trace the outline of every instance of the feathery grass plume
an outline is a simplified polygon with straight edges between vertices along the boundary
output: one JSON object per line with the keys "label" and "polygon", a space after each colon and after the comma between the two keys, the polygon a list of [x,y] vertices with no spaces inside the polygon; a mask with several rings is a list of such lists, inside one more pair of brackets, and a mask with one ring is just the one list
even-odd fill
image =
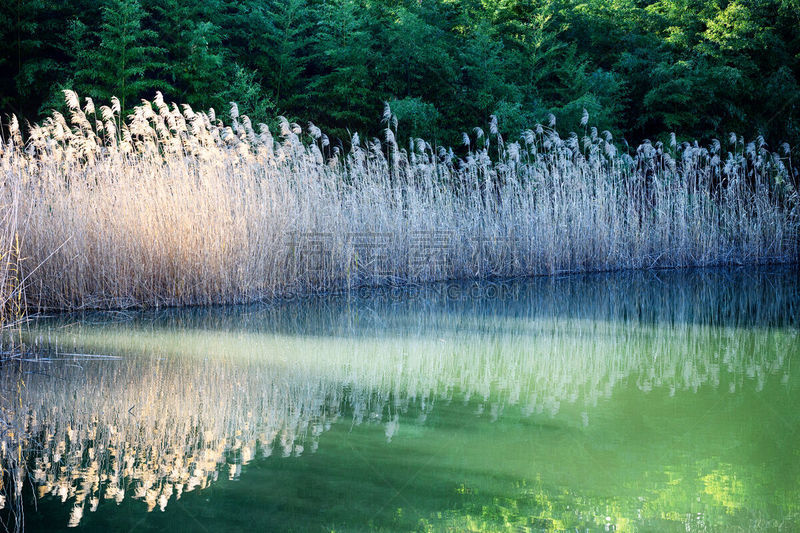
{"label": "feathery grass plume", "polygon": [[[398,146],[394,117],[387,105],[383,116],[385,145],[377,139],[362,146],[354,133],[350,151],[328,150],[327,136],[310,123],[307,131],[314,142],[303,143],[302,128],[280,116],[280,137],[275,139],[265,124],[254,125],[232,105],[232,124],[224,125],[214,114],[164,102],[161,95],[136,107],[123,121],[117,100],[99,108],[101,120],[89,120],[75,92],[67,91],[70,124],[58,112],[31,128],[25,145],[15,117],[9,125],[10,137],[0,151],[1,206],[16,205],[22,276],[28,278],[25,297],[29,307],[70,309],[244,302],[307,291],[330,290],[379,283],[414,283],[441,279],[529,275],[598,270],[796,261],[800,223],[796,170],[789,155],[771,154],[762,138],[723,158],[717,140],[710,149],[683,142],[667,154],[660,143],[645,142],[633,152],[618,154],[609,133],[562,137],[552,128],[538,125],[503,144],[495,116],[489,122],[490,136],[477,127],[464,155],[419,141],[407,149]],[[0,233],[11,235],[12,223],[6,216]],[[490,151],[490,137],[496,136],[497,148]]]}

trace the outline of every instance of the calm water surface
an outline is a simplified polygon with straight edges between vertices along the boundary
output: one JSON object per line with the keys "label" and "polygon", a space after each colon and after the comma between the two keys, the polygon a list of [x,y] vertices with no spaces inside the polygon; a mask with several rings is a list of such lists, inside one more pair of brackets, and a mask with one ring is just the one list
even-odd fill
{"label": "calm water surface", "polygon": [[438,285],[414,291],[374,291],[271,305],[53,317],[32,323],[25,339],[40,358],[0,366],[4,521],[15,520],[15,488],[21,487],[26,531],[152,531],[553,531],[709,531],[796,530],[800,529],[800,283],[795,270],[770,268],[597,275],[507,283]]}

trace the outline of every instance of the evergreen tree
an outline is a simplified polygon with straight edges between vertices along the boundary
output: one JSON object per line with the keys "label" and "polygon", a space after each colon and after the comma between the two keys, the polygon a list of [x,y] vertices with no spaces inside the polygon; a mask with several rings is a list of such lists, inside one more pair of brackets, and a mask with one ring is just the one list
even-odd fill
{"label": "evergreen tree", "polygon": [[309,85],[314,97],[311,105],[319,123],[327,125],[334,135],[349,141],[349,131],[368,131],[373,127],[382,105],[381,98],[373,92],[373,74],[377,58],[373,52],[371,36],[366,30],[366,18],[369,14],[365,6],[359,5],[358,0],[331,0],[323,6],[323,17],[318,29],[316,62],[319,69]]}
{"label": "evergreen tree", "polygon": [[631,142],[668,136],[669,132],[703,141],[733,131],[748,137],[763,133],[774,146],[784,140],[800,144],[800,0],[204,0],[0,0],[0,115],[12,112],[33,120],[63,104],[63,88],[105,100],[116,94],[128,109],[160,89],[167,99],[202,108],[213,106],[223,118],[232,100],[262,121],[280,112],[294,120],[312,121],[332,135],[347,139],[352,131],[377,136],[384,101],[392,101],[411,133],[457,144],[460,134],[496,115],[505,134],[511,135],[554,112],[560,129],[578,128],[583,108],[588,110],[594,124],[627,136]]}
{"label": "evergreen tree", "polygon": [[299,105],[305,92],[304,72],[311,55],[311,34],[316,23],[313,11],[306,0],[272,0],[268,5],[266,16],[268,20],[267,31],[264,37],[268,52],[260,63],[271,95],[271,100],[280,112],[285,114],[287,109],[294,112],[302,110]]}
{"label": "evergreen tree", "polygon": [[78,64],[83,66],[76,71],[76,88],[82,94],[90,95],[103,100],[107,100],[114,96],[118,97],[123,110],[136,103],[136,99],[153,93],[158,90],[169,92],[171,85],[162,77],[157,77],[166,67],[163,57],[164,50],[155,45],[157,34],[144,26],[145,12],[138,0],[108,0],[102,9],[102,21],[98,37],[97,49],[92,48],[82,51],[78,56]]}
{"label": "evergreen tree", "polygon": [[159,36],[158,42],[168,59],[164,69],[167,81],[173,89],[173,94],[166,95],[170,99],[202,108],[212,106],[224,109],[229,103],[221,99],[229,84],[228,78],[234,75],[236,69],[226,64],[226,58],[222,43],[222,29],[212,21],[214,14],[214,2],[207,2],[199,4],[191,0],[151,0],[147,6],[150,12]]}
{"label": "evergreen tree", "polygon": [[6,2],[0,2],[0,69],[7,74],[0,77],[0,106],[12,108],[16,113],[28,116],[35,115],[41,102],[46,99],[51,85],[68,74],[69,68],[68,59],[63,52],[62,28],[64,19],[69,18],[72,5],[68,3],[50,2],[46,0],[10,0]]}

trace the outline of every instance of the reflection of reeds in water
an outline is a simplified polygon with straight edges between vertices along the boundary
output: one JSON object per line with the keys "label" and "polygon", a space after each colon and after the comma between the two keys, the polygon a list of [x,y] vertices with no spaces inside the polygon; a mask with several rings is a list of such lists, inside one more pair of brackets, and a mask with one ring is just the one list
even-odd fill
{"label": "reflection of reeds in water", "polygon": [[[148,510],[165,507],[170,499],[213,482],[221,474],[237,478],[243,465],[257,455],[297,455],[316,449],[322,432],[343,415],[357,423],[383,423],[387,441],[403,434],[402,422],[413,414],[420,423],[438,401],[474,401],[485,415],[496,419],[511,405],[528,415],[555,416],[564,404],[575,404],[585,423],[591,423],[591,406],[611,395],[617,382],[633,379],[640,389],[695,390],[702,386],[725,387],[733,391],[744,386],[762,387],[766,376],[788,372],[787,359],[798,353],[797,329],[741,328],[732,325],[710,326],[687,321],[656,324],[562,316],[552,313],[482,318],[477,314],[434,312],[424,306],[416,312],[395,313],[379,334],[290,335],[285,332],[195,326],[187,329],[156,325],[41,327],[31,333],[62,348],[77,346],[96,353],[120,353],[122,359],[54,361],[50,364],[22,363],[26,385],[19,403],[4,407],[3,461],[18,478],[12,487],[20,487],[25,468],[40,497],[51,493],[74,506],[69,523],[77,524],[86,510],[95,511],[103,500],[120,502],[127,497],[143,500]],[[3,390],[10,390],[20,373],[5,369]],[[12,456],[17,447],[25,452],[20,462]]]}
{"label": "reflection of reeds in water", "polygon": [[4,433],[4,464],[8,458],[5,452],[21,438],[26,457],[15,469],[18,476],[26,466],[40,498],[48,494],[73,502],[72,526],[79,521],[84,509],[95,510],[101,499],[120,502],[127,496],[145,501],[148,509],[164,508],[170,498],[210,484],[224,468],[233,479],[255,454],[270,455],[274,444],[283,455],[302,453],[305,435],[315,438],[330,421],[323,399],[329,396],[326,383],[309,381],[253,365],[233,365],[224,361],[172,364],[148,357],[111,361],[81,361],[78,368],[74,362],[35,368],[48,374],[30,374],[23,402],[26,408],[8,411],[6,422],[20,433]]}

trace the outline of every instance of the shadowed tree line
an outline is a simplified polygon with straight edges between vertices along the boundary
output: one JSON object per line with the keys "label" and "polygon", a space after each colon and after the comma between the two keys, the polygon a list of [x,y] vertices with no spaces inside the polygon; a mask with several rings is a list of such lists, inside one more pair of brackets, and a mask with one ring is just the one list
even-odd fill
{"label": "shadowed tree line", "polygon": [[763,134],[774,147],[784,141],[796,144],[800,138],[797,115],[800,108],[800,3],[795,0],[216,0],[199,2],[187,0],[8,0],[0,3],[0,112],[35,119],[63,106],[63,88],[105,101],[115,94],[127,110],[160,89],[168,101],[186,102],[196,108],[213,107],[224,115],[233,99],[255,120],[269,122],[279,114],[298,121],[311,120],[334,137],[349,139],[348,131],[377,134],[384,100],[389,102],[404,134],[455,145],[462,134],[495,114],[504,133],[516,136],[522,128],[555,118],[559,129],[581,130],[581,114],[587,109],[593,124],[633,143],[677,132],[680,138],[704,140],[734,132],[748,137]]}

